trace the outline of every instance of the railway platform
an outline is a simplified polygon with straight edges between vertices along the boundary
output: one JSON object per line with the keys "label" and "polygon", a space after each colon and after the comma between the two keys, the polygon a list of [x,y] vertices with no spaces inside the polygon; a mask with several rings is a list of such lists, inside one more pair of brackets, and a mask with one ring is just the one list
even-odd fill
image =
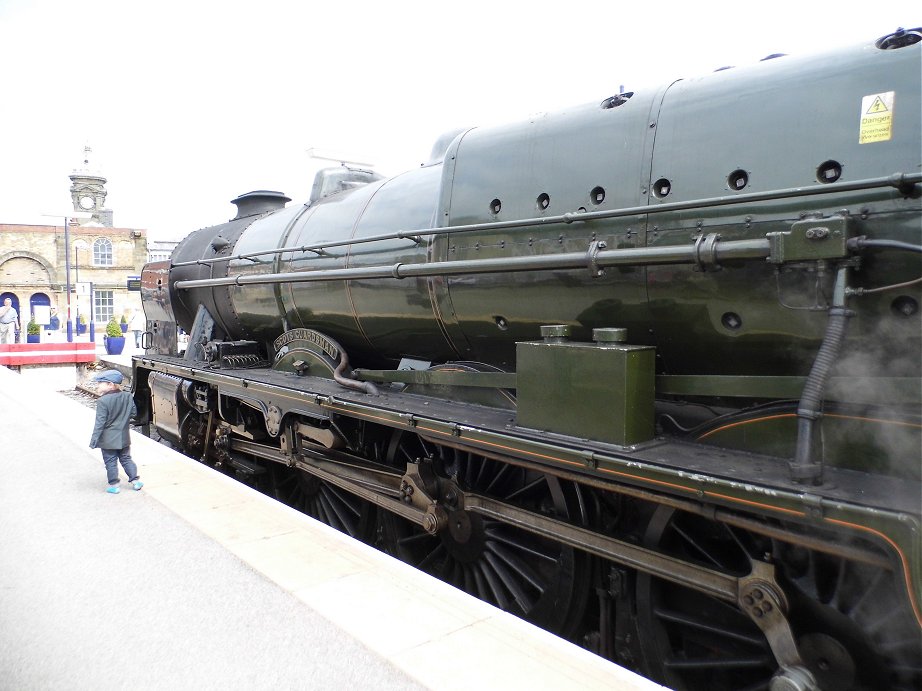
{"label": "railway platform", "polygon": [[92,409],[4,367],[0,367],[0,434],[2,438],[0,497],[0,688],[33,689],[471,689],[654,689],[663,688],[452,588],[134,432],[132,450],[145,486],[136,493],[123,481],[121,494],[108,495],[99,451],[87,447],[94,416]]}

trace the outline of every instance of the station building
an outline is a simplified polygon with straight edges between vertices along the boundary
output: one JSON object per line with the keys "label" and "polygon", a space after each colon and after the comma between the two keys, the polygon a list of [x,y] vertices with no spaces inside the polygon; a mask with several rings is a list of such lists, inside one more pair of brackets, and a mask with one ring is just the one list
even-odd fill
{"label": "station building", "polygon": [[87,147],[82,167],[72,172],[70,192],[74,211],[73,216],[57,218],[51,225],[0,224],[0,305],[8,296],[19,313],[23,329],[33,317],[51,335],[50,313],[56,311],[61,331],[65,331],[69,311],[75,334],[84,333],[92,319],[99,332],[113,316],[118,321],[124,314],[128,320],[134,311],[141,309],[140,295],[133,280],[140,277],[142,267],[148,260],[147,230],[115,227],[113,223],[113,212],[105,207],[106,179],[90,168]]}

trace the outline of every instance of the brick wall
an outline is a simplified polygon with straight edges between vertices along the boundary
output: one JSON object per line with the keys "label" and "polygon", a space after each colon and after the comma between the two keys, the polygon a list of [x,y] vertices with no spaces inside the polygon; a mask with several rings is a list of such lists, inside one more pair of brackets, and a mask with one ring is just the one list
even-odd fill
{"label": "brick wall", "polygon": [[[78,298],[75,292],[76,281],[93,282],[95,290],[112,290],[114,299],[114,313],[116,317],[140,308],[140,293],[126,291],[127,276],[139,276],[147,256],[147,231],[123,228],[83,227],[75,226],[70,229],[70,258],[71,307],[74,314],[79,303],[81,313],[89,315],[89,297]],[[65,235],[63,226],[0,224],[0,293],[14,293],[18,299],[24,324],[28,319],[28,305],[35,294],[47,294],[53,307],[57,307],[62,321],[66,318],[66,304]],[[93,243],[102,237],[111,241],[113,264],[105,267],[93,266]],[[87,249],[75,249],[75,242],[78,248],[81,244]]]}

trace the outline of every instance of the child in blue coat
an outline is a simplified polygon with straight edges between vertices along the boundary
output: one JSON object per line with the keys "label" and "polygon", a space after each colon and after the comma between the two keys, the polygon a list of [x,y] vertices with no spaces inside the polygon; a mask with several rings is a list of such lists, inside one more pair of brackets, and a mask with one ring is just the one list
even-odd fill
{"label": "child in blue coat", "polygon": [[116,370],[107,370],[94,377],[100,396],[97,402],[95,423],[90,442],[90,448],[100,448],[107,473],[108,483],[107,493],[119,494],[118,462],[122,465],[132,487],[137,491],[144,487],[138,476],[137,467],[130,455],[130,443],[129,420],[138,413],[131,392],[122,391],[121,386],[123,379],[122,374]]}

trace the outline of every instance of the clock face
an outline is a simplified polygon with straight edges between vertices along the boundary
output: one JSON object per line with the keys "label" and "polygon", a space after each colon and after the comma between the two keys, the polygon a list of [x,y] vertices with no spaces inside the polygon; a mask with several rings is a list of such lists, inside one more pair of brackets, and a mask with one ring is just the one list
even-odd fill
{"label": "clock face", "polygon": [[80,206],[84,209],[90,209],[94,207],[95,203],[92,197],[84,196],[79,201]]}

